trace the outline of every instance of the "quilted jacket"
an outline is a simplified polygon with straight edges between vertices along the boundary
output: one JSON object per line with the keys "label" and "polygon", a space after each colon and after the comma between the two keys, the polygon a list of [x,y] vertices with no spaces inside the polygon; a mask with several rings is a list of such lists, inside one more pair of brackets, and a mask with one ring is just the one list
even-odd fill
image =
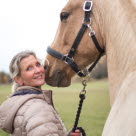
{"label": "quilted jacket", "polygon": [[7,132],[11,134],[11,136],[65,136],[67,135],[65,126],[64,125],[58,115],[53,106],[52,99],[52,91],[45,91],[39,90],[36,88],[25,86],[24,88],[20,87],[17,92],[5,101],[0,107],[0,128]]}

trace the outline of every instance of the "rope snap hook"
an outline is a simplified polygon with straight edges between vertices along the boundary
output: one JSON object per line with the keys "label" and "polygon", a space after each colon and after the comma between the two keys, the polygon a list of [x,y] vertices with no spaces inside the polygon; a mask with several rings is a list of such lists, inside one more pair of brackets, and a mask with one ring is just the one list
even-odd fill
{"label": "rope snap hook", "polygon": [[82,82],[83,88],[82,92],[84,90],[86,93],[85,89],[87,85],[87,81],[85,80],[83,80]]}

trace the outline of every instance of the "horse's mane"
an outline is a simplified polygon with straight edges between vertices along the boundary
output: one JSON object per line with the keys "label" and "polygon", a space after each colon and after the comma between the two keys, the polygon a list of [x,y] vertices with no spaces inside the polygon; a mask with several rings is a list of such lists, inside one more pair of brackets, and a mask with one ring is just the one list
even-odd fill
{"label": "horse's mane", "polygon": [[135,34],[136,32],[136,0],[126,0],[124,1],[120,0],[120,2],[122,6],[124,9],[124,11],[129,21],[132,25],[133,29],[134,27]]}

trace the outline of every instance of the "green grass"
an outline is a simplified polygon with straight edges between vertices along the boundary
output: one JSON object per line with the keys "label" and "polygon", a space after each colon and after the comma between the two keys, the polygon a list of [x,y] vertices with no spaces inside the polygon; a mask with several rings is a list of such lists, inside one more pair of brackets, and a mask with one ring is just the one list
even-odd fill
{"label": "green grass", "polygon": [[[110,109],[109,99],[108,88],[108,83],[109,82],[101,80],[103,81],[89,82],[86,88],[87,92],[86,95],[86,99],[84,100],[82,112],[80,117],[79,126],[81,126],[85,129],[87,136],[101,136],[102,130]],[[57,111],[61,117],[64,123],[68,130],[73,126],[79,102],[79,94],[82,88],[83,88],[81,83],[73,83],[70,87],[64,88],[55,88],[45,85],[42,87],[46,90],[50,89],[53,90],[53,98],[55,107]],[[10,89],[12,87],[9,85],[4,85],[0,86],[0,103],[2,103],[10,93]],[[8,136],[7,134],[2,131],[0,131],[0,136]]]}

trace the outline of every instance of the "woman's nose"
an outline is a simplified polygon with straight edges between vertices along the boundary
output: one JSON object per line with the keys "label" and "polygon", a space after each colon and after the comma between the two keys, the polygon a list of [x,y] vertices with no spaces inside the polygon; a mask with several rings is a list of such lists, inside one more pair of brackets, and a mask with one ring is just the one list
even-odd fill
{"label": "woman's nose", "polygon": [[37,73],[41,71],[39,67],[35,67],[35,73]]}

